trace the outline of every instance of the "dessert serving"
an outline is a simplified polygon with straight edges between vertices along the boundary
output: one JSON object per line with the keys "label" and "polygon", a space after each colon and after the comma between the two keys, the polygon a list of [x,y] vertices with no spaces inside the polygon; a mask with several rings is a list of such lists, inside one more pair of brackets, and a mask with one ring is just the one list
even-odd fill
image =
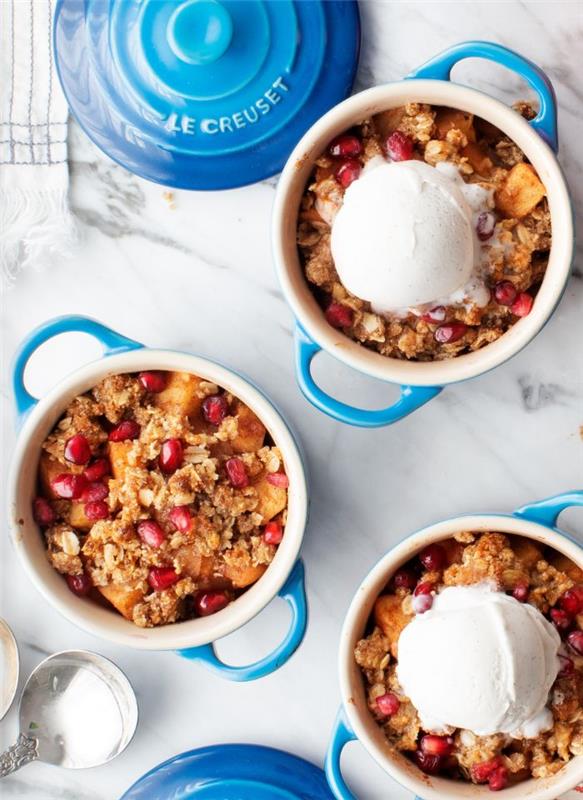
{"label": "dessert serving", "polygon": [[[483,348],[496,340],[530,312],[547,267],[551,245],[551,220],[545,187],[521,148],[499,128],[472,113],[433,104],[413,102],[375,114],[332,140],[316,162],[302,198],[298,217],[297,240],[306,280],[323,309],[328,323],[359,343],[389,358],[424,362],[448,359]],[[529,120],[536,116],[530,104],[518,103],[515,110]]]}
{"label": "dessert serving", "polygon": [[264,575],[284,536],[289,485],[282,454],[255,413],[232,393],[189,372],[146,371],[108,375],[89,391],[74,398],[43,443],[39,467],[39,492],[34,501],[34,517],[43,530],[49,562],[65,579],[72,592],[110,606],[140,627],[160,626],[182,620],[212,615],[224,608]]}
{"label": "dessert serving", "polygon": [[[490,42],[466,42],[453,46],[399,80],[359,91],[324,115],[302,138],[289,157],[276,188],[272,228],[274,260],[282,291],[296,319],[295,366],[298,384],[306,399],[322,412],[346,424],[370,428],[393,424],[434,399],[445,386],[482,375],[506,362],[534,340],[557,308],[570,274],[574,251],[572,203],[557,157],[558,139],[556,101],[550,80],[540,68],[514,51]],[[312,366],[322,351],[369,377],[400,386],[400,396],[384,407],[370,410],[336,398],[323,388]],[[526,80],[537,96],[538,113],[533,119],[531,107],[521,103],[517,111],[486,93],[451,81],[452,67],[467,58],[485,59],[507,67]]]}
{"label": "dessert serving", "polygon": [[487,785],[494,792],[533,778],[551,778],[583,751],[583,571],[565,555],[532,539],[513,534],[465,530],[444,541],[432,543],[394,573],[376,601],[366,634],[356,645],[354,656],[365,684],[368,708],[391,747],[411,759],[424,774]]}

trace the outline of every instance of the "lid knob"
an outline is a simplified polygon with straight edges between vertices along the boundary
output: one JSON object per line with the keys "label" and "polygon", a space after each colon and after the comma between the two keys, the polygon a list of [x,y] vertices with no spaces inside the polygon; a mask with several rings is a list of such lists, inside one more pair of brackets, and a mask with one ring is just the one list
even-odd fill
{"label": "lid knob", "polygon": [[179,5],[173,13],[168,23],[168,38],[170,46],[178,58],[194,65],[204,65],[218,60],[228,48],[232,38],[233,28],[231,17],[223,5],[216,0],[188,0]]}

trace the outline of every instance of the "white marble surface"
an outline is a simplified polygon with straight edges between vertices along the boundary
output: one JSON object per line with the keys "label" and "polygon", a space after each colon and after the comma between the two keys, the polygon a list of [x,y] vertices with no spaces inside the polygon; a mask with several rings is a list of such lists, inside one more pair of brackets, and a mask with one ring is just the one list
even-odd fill
{"label": "white marble surface", "polygon": [[[107,767],[75,774],[36,764],[2,782],[0,795],[7,800],[114,800],[148,768],[180,751],[214,742],[241,741],[272,744],[321,763],[338,703],[336,647],[344,612],[361,577],[386,549],[411,531],[444,516],[472,510],[510,510],[524,502],[583,484],[583,447],[578,428],[583,423],[582,254],[562,304],[543,334],[514,360],[489,375],[449,389],[427,407],[394,427],[372,433],[340,426],[315,411],[303,399],[295,385],[292,366],[292,318],[276,284],[270,256],[269,223],[275,180],[235,191],[211,194],[177,192],[173,211],[162,198],[162,189],[133,177],[102,155],[72,126],[72,199],[83,239],[74,259],[23,275],[3,300],[2,327],[2,461],[6,469],[13,440],[8,362],[18,342],[33,326],[50,317],[70,312],[88,314],[149,345],[187,349],[224,360],[254,377],[289,415],[303,438],[311,470],[312,516],[303,551],[308,571],[311,624],[302,650],[277,674],[251,685],[228,684],[170,653],[144,654],[116,647],[76,630],[43,602],[14,559],[5,534],[0,541],[0,609],[19,639],[24,676],[47,654],[65,648],[90,648],[111,657],[127,672],[137,691],[142,715],[136,738],[124,755]],[[396,79],[449,44],[469,38],[489,38],[514,47],[543,66],[554,81],[560,106],[561,160],[569,179],[578,212],[583,213],[582,106],[581,90],[583,18],[577,2],[362,2],[363,48],[357,86]],[[242,660],[257,657],[279,638],[287,617],[277,601],[250,625],[220,646],[224,656]],[[346,772],[361,800],[403,800],[407,797],[355,743],[346,749]],[[42,391],[97,350],[82,337],[70,336],[32,363],[30,385]],[[372,405],[385,402],[392,389],[361,378],[322,356],[317,371],[340,397]],[[455,73],[507,99],[523,93],[514,76],[472,62]],[[0,725],[0,744],[6,747],[17,734],[15,709]],[[581,512],[565,515],[564,526],[583,534]]]}

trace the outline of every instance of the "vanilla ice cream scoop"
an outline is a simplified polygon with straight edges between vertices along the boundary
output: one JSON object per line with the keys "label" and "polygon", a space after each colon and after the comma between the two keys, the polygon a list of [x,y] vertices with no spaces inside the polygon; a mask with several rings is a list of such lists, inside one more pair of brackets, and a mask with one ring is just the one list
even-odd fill
{"label": "vanilla ice cream scoop", "polygon": [[448,587],[436,596],[431,610],[416,616],[402,632],[399,639],[397,676],[403,690],[418,711],[423,727],[428,731],[441,732],[451,727],[466,729],[478,735],[502,733],[530,739],[552,727],[552,715],[546,704],[559,670],[558,652],[561,645],[560,635],[535,607],[496,590],[490,582],[472,586]]}
{"label": "vanilla ice cream scoop", "polygon": [[423,305],[451,295],[467,283],[473,271],[475,238],[472,222],[472,211],[458,183],[443,172],[426,163],[415,160],[391,163],[381,160],[365,169],[360,177],[347,188],[343,203],[333,220],[331,246],[334,262],[341,281],[352,294],[370,302],[375,310],[380,311]]}

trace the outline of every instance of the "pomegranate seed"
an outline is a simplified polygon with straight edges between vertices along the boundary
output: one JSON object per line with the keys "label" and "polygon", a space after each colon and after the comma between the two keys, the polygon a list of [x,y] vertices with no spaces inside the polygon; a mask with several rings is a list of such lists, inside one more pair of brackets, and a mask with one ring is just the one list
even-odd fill
{"label": "pomegranate seed", "polygon": [[511,306],[514,302],[518,293],[516,287],[511,281],[505,280],[496,283],[494,289],[494,297],[497,303],[504,306]]}
{"label": "pomegranate seed", "polygon": [[436,307],[423,314],[420,319],[430,323],[439,323],[444,321],[446,317],[446,310],[444,306],[436,306]]}
{"label": "pomegranate seed", "polygon": [[193,526],[193,520],[189,508],[186,506],[177,506],[170,511],[169,516],[170,521],[178,531],[185,533],[189,532]]}
{"label": "pomegranate seed", "polygon": [[512,596],[518,601],[522,603],[526,602],[528,598],[529,594],[529,588],[527,584],[521,583],[514,588],[512,592]]}
{"label": "pomegranate seed", "polygon": [[107,458],[98,458],[84,470],[84,474],[87,479],[92,482],[97,481],[106,476],[110,473],[110,464]]}
{"label": "pomegranate seed", "polygon": [[87,486],[87,480],[84,475],[77,475],[69,473],[64,473],[59,475],[51,481],[51,487],[57,496],[64,499],[79,499]]}
{"label": "pomegranate seed", "polygon": [[335,176],[337,180],[344,189],[348,188],[355,180],[359,178],[362,168],[360,162],[355,159],[348,159],[340,164],[336,171]]}
{"label": "pomegranate seed", "polygon": [[451,736],[443,737],[445,736],[431,735],[428,734],[423,736],[420,743],[421,749],[425,754],[430,755],[444,757],[450,755],[454,749],[454,741]]}
{"label": "pomegranate seed", "polygon": [[160,393],[165,389],[167,382],[167,377],[166,373],[159,371],[146,371],[139,373],[139,379],[142,385],[148,392],[155,393]]}
{"label": "pomegranate seed", "polygon": [[491,775],[498,769],[502,768],[502,761],[500,757],[494,757],[496,758],[476,764],[471,767],[471,772],[474,782],[481,784],[488,782]]}
{"label": "pomegranate seed", "polygon": [[583,588],[577,586],[566,591],[559,600],[559,604],[562,609],[573,616],[575,616],[583,611]]}
{"label": "pomegranate seed", "polygon": [[524,317],[528,315],[533,307],[534,300],[532,296],[525,292],[521,292],[511,306],[510,309],[513,314],[519,317]]}
{"label": "pomegranate seed", "polygon": [[94,521],[104,519],[109,516],[109,508],[107,503],[101,499],[97,501],[92,501],[85,504],[84,509],[85,516],[90,520]]}
{"label": "pomegranate seed", "polygon": [[89,592],[91,588],[91,582],[89,576],[85,573],[78,575],[67,575],[65,576],[67,584],[71,592],[72,592],[78,596],[86,596]]}
{"label": "pomegranate seed", "polygon": [[214,614],[223,609],[229,604],[230,600],[228,596],[222,592],[206,592],[198,594],[195,598],[194,603],[195,609],[199,616],[208,616]]}
{"label": "pomegranate seed", "polygon": [[390,158],[394,161],[403,161],[410,160],[413,155],[414,144],[412,139],[408,136],[400,131],[395,131],[387,138],[387,152]]}
{"label": "pomegranate seed", "polygon": [[385,716],[392,716],[400,709],[400,702],[397,696],[390,692],[376,698],[376,705],[379,712],[380,713]]}
{"label": "pomegranate seed", "polygon": [[109,493],[108,487],[104,484],[100,482],[91,482],[84,490],[81,497],[82,501],[86,503],[100,501],[105,499]]}
{"label": "pomegranate seed", "polygon": [[496,219],[494,215],[490,212],[483,212],[478,215],[476,226],[476,232],[480,241],[486,241],[492,237],[495,229]]}
{"label": "pomegranate seed", "polygon": [[225,465],[228,477],[231,484],[234,488],[243,488],[249,485],[249,481],[244,463],[240,459],[235,457],[227,460]]}
{"label": "pomegranate seed", "polygon": [[218,427],[228,413],[228,404],[224,395],[216,395],[208,396],[204,401],[202,405],[202,411],[204,419],[209,423]]}
{"label": "pomegranate seed", "polygon": [[413,755],[416,764],[423,772],[429,775],[436,775],[441,771],[442,763],[443,763],[441,757],[424,753],[422,750],[416,750]]}
{"label": "pomegranate seed", "polygon": [[56,519],[56,514],[49,502],[49,501],[42,497],[37,497],[33,502],[33,515],[36,522],[43,527],[47,527],[53,524]]}
{"label": "pomegranate seed", "polygon": [[77,465],[83,465],[89,462],[91,455],[91,449],[88,441],[84,435],[79,433],[68,439],[65,445],[64,451],[64,455],[67,460]]}
{"label": "pomegranate seed", "polygon": [[161,470],[166,473],[170,473],[174,472],[182,465],[183,457],[183,446],[180,439],[174,438],[165,441],[161,447],[159,458],[159,465]]}
{"label": "pomegranate seed", "polygon": [[179,580],[179,576],[173,568],[169,567],[157,567],[151,569],[148,578],[148,582],[151,588],[155,591],[161,591],[167,589]]}
{"label": "pomegranate seed", "polygon": [[552,608],[550,611],[550,615],[553,622],[559,631],[566,631],[570,627],[572,620],[571,614],[562,609]]}
{"label": "pomegranate seed", "polygon": [[453,755],[445,757],[442,761],[442,765],[441,768],[442,772],[449,772],[451,777],[456,777],[458,774],[458,762],[457,758]]}
{"label": "pomegranate seed", "polygon": [[417,583],[417,577],[413,570],[405,567],[398,570],[393,577],[393,583],[395,588],[401,588],[412,591],[415,587]]}
{"label": "pomegranate seed", "polygon": [[426,612],[432,607],[434,600],[433,595],[425,593],[423,594],[414,595],[412,601],[412,607],[415,614],[421,614]]}
{"label": "pomegranate seed", "polygon": [[568,643],[571,648],[579,655],[583,655],[583,631],[578,631],[578,630],[570,633],[567,638]]}
{"label": "pomegranate seed", "polygon": [[447,563],[447,555],[445,549],[440,544],[431,544],[424,549],[419,555],[419,558],[424,568],[430,571],[438,571],[444,568]]}
{"label": "pomegranate seed", "polygon": [[266,478],[267,482],[277,487],[282,488],[289,488],[289,478],[285,473],[281,472],[277,472],[275,473],[269,473]]}
{"label": "pomegranate seed", "polygon": [[566,677],[570,676],[574,674],[574,663],[572,659],[566,656],[559,654],[560,668],[559,667],[558,677]]}
{"label": "pomegranate seed", "polygon": [[277,522],[271,521],[266,524],[264,531],[264,540],[267,544],[274,545],[278,545],[282,541],[283,535],[283,530],[281,525]]}
{"label": "pomegranate seed", "polygon": [[137,531],[140,538],[145,544],[153,548],[159,548],[164,542],[166,538],[165,534],[160,525],[153,520],[143,520],[137,524]]}
{"label": "pomegranate seed", "polygon": [[467,325],[461,322],[453,322],[438,326],[434,333],[434,337],[436,341],[443,344],[456,342],[462,338],[466,333],[468,329]]}
{"label": "pomegranate seed", "polygon": [[129,440],[134,440],[139,437],[141,429],[137,422],[130,420],[125,420],[118,424],[109,434],[108,439],[112,442],[119,442]]}
{"label": "pomegranate seed", "polygon": [[343,134],[334,139],[329,146],[329,153],[334,157],[343,157],[358,156],[362,151],[362,144],[358,136]]}
{"label": "pomegranate seed", "polygon": [[492,791],[499,791],[505,789],[508,784],[508,770],[502,766],[494,770],[491,774],[488,780],[489,788]]}
{"label": "pomegranate seed", "polygon": [[341,328],[348,327],[352,324],[353,318],[353,310],[339,303],[331,302],[325,312],[325,317],[329,324],[336,328]]}

